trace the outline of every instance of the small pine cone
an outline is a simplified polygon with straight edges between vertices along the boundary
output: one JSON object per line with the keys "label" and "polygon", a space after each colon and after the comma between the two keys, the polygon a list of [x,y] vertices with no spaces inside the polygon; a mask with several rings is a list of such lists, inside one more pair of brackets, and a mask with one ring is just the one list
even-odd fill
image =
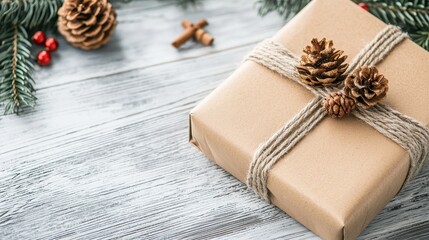
{"label": "small pine cone", "polygon": [[333,49],[333,42],[324,38],[319,41],[314,37],[311,42],[312,46],[307,46],[302,50],[305,54],[301,56],[301,60],[297,67],[300,78],[303,83],[312,86],[333,86],[338,84],[346,78],[343,74],[346,70],[349,64],[343,62],[346,60],[347,56],[341,56],[344,51]]}
{"label": "small pine cone", "polygon": [[345,95],[341,92],[334,92],[327,96],[326,96],[322,103],[322,105],[325,109],[329,116],[337,118],[341,118],[343,117],[355,109],[356,105],[356,101],[352,98],[349,97]]}
{"label": "small pine cone", "polygon": [[383,75],[378,73],[377,67],[370,67],[364,66],[356,70],[346,78],[343,92],[348,96],[356,99],[358,105],[367,108],[373,106],[378,102],[385,97],[388,90],[388,81]]}
{"label": "small pine cone", "polygon": [[105,0],[65,0],[62,6],[58,11],[59,18],[58,19],[58,30],[66,39],[69,42],[74,46],[86,50],[97,49],[108,42],[114,30],[117,23],[116,20],[116,14],[111,4]]}

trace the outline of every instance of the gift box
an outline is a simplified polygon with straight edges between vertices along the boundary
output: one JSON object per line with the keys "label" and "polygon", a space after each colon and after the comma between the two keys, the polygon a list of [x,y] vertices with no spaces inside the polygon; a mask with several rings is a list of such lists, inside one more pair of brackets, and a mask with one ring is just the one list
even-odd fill
{"label": "gift box", "polygon": [[[354,115],[339,119],[326,117],[269,170],[267,181],[270,201],[323,239],[355,239],[389,201],[401,190],[410,168],[410,155],[405,149]],[[244,61],[233,74],[190,112],[190,142],[194,145],[210,159],[241,181],[245,183],[251,161],[258,147],[282,127],[299,112],[314,98],[314,94],[295,82],[253,61]],[[279,32],[271,39],[286,47],[296,54],[301,56],[303,47],[309,44],[311,39],[325,37],[333,40],[336,48],[343,50],[348,57],[346,61],[353,59],[386,25],[350,1],[344,0],[313,0]],[[382,103],[422,123],[426,128],[429,124],[429,67],[429,53],[407,38],[393,49],[390,53],[377,67],[389,81],[389,91]]]}

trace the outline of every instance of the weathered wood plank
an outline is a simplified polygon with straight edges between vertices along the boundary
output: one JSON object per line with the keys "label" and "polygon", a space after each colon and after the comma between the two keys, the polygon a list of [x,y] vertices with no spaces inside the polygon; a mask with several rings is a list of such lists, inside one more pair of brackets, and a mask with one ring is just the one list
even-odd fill
{"label": "weathered wood plank", "polygon": [[[239,46],[257,42],[264,38],[269,37],[284,24],[276,15],[262,19],[256,15],[256,10],[250,1],[242,1],[238,3],[234,1],[205,1],[201,7],[196,9],[182,10],[173,4],[168,4],[163,7],[146,8],[147,1],[132,1],[126,5],[122,4],[118,12],[118,27],[108,46],[102,49],[88,52],[69,48],[63,41],[59,42],[63,50],[57,52],[54,58],[56,64],[49,68],[42,68],[38,73],[38,88],[52,87],[61,84],[69,84],[74,81],[90,80],[106,75],[180,60],[186,58],[198,57],[207,54],[212,54]],[[206,28],[215,38],[214,47],[206,47],[190,42],[184,46],[178,51],[171,46],[171,41],[184,30],[180,25],[181,20],[186,18],[193,21],[203,18],[207,18],[210,25]]]}
{"label": "weathered wood plank", "polygon": [[[53,67],[37,70],[39,106],[33,110],[20,116],[9,115],[0,119],[1,142],[0,155],[0,239],[123,239],[206,238],[239,239],[317,239],[314,235],[280,210],[261,201],[241,183],[213,164],[187,143],[187,113],[235,69],[242,58],[252,48],[254,43],[273,34],[283,23],[276,17],[262,19],[257,16],[250,1],[205,1],[202,12],[185,12],[168,3],[137,1],[120,5],[118,12],[120,23],[116,36],[108,47],[95,52],[84,52],[71,48],[63,42]],[[427,169],[384,209],[365,231],[360,239],[429,239],[429,169]],[[188,45],[192,50],[177,51],[169,46],[171,39],[180,32],[179,21],[186,16],[192,19],[207,17],[211,24],[209,29],[217,38],[215,46],[211,48]]]}

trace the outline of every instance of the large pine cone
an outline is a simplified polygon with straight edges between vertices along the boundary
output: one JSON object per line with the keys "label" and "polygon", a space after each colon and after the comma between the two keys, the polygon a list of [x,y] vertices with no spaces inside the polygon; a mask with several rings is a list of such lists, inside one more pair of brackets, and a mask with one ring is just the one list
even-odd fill
{"label": "large pine cone", "polygon": [[370,67],[364,66],[356,70],[346,78],[343,91],[349,96],[355,98],[359,106],[366,108],[373,106],[379,101],[385,97],[388,90],[388,81],[383,75],[378,73],[377,67]]}
{"label": "large pine cone", "polygon": [[355,109],[356,105],[356,101],[352,98],[347,96],[341,92],[334,92],[325,97],[325,98],[322,103],[322,105],[328,114],[330,116],[336,118],[341,118],[343,117]]}
{"label": "large pine cone", "polygon": [[332,40],[327,41],[325,38],[319,41],[314,37],[311,42],[312,46],[307,46],[302,50],[305,54],[301,56],[301,60],[297,68],[299,74],[303,83],[312,86],[331,86],[336,85],[344,80],[346,78],[343,74],[349,65],[344,62],[347,56],[341,56],[343,51],[334,49]]}
{"label": "large pine cone", "polygon": [[116,14],[110,3],[105,0],[65,0],[62,6],[58,11],[59,18],[58,23],[58,30],[66,39],[70,43],[75,46],[85,50],[89,50],[98,48],[108,42],[114,30],[117,23],[116,20]]}

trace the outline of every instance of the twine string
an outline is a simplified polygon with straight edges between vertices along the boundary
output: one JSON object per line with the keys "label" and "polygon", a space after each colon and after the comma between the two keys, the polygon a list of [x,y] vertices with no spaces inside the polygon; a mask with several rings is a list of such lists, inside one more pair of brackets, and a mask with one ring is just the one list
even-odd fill
{"label": "twine string", "polygon": [[[263,199],[270,202],[267,184],[268,174],[273,165],[283,157],[313,129],[327,114],[321,106],[322,99],[333,91],[338,91],[340,87],[327,87],[315,88],[301,83],[295,66],[299,63],[299,57],[280,44],[268,39],[257,45],[245,60],[253,61],[301,85],[317,96],[303,108],[303,109],[258,147],[250,164],[247,176],[247,184]],[[382,104],[379,104],[369,109],[357,108],[352,114],[398,144],[408,152],[410,159],[410,168],[405,182],[413,179],[426,163],[429,157],[429,129],[416,120]],[[407,35],[395,26],[389,25],[378,33],[373,40],[364,47],[350,63],[346,75],[354,70],[365,65],[373,66],[382,61]]]}

